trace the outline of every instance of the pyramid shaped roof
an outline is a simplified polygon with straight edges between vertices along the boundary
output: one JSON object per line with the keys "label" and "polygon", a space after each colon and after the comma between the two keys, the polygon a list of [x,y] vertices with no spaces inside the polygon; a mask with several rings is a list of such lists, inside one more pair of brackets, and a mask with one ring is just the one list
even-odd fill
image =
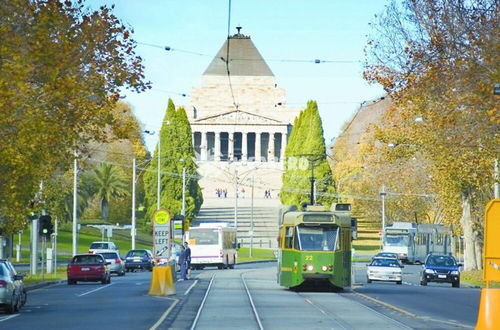
{"label": "pyramid shaped roof", "polygon": [[232,36],[227,39],[205,71],[203,75],[227,75],[226,59],[228,54],[228,43],[229,45],[229,71],[232,76],[275,76],[249,37],[242,34],[238,32],[238,33]]}

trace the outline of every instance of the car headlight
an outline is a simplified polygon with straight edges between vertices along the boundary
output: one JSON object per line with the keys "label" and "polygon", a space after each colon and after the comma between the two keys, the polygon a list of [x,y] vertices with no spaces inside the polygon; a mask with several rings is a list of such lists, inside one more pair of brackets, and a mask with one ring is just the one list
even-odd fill
{"label": "car headlight", "polygon": [[428,274],[433,274],[436,272],[434,270],[430,269],[425,269],[424,272]]}
{"label": "car headlight", "polygon": [[459,271],[455,270],[453,271],[451,271],[451,275],[459,275]]}

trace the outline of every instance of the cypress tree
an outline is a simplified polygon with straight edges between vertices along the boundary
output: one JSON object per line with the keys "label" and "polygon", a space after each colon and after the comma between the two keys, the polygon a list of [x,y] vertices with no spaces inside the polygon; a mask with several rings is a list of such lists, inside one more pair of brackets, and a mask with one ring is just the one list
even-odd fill
{"label": "cypress tree", "polygon": [[317,105],[315,101],[309,101],[306,107],[295,120],[287,147],[285,153],[287,160],[285,171],[283,175],[283,185],[280,194],[281,202],[286,205],[295,205],[299,206],[304,202],[310,202],[311,172],[311,167],[314,166],[314,177],[316,182],[317,202],[322,204],[328,206],[332,203],[333,197],[322,194],[334,193],[332,174],[326,158],[326,148],[323,136],[322,122],[319,113]]}
{"label": "cypress tree", "polygon": [[[197,171],[197,167],[193,159],[195,155],[192,143],[192,137],[191,128],[185,112],[183,108],[176,110],[173,100],[169,99],[167,110],[162,123],[161,134],[161,185],[160,204],[162,208],[166,208],[173,214],[180,214],[182,207],[182,171],[184,166],[186,170],[186,218],[191,219],[196,215],[200,208],[203,201],[201,189],[198,184]],[[147,211],[147,216],[150,220],[152,215],[157,208],[157,187],[158,145],[144,177],[145,187],[145,196]]]}

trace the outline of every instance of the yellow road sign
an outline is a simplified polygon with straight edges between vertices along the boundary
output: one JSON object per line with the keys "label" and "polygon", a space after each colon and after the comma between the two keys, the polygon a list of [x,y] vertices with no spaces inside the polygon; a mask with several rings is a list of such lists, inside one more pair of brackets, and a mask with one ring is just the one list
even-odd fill
{"label": "yellow road sign", "polygon": [[164,225],[168,223],[171,219],[172,218],[170,213],[165,209],[159,209],[153,214],[153,218],[156,224],[160,225]]}
{"label": "yellow road sign", "polygon": [[487,204],[485,212],[484,237],[484,255],[483,276],[485,281],[500,281],[500,239],[499,241],[500,233],[500,199],[494,199]]}

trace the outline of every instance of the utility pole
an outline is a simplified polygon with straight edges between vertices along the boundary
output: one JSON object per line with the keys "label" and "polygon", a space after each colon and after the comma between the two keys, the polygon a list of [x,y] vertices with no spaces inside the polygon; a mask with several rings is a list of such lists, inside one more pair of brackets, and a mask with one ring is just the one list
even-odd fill
{"label": "utility pole", "polygon": [[311,164],[311,187],[310,200],[310,204],[313,205],[315,204],[315,186],[314,169],[314,161],[312,161]]}
{"label": "utility pole", "polygon": [[251,198],[251,223],[250,240],[250,244],[249,257],[252,258],[253,256],[253,250],[254,224],[254,175],[252,175],[252,179]]}
{"label": "utility pole", "polygon": [[238,229],[238,172],[236,168],[235,167],[235,172],[234,191],[234,225],[236,229],[236,233]]}
{"label": "utility pole", "polygon": [[73,189],[74,187],[73,196],[73,216],[72,237],[72,254],[73,256],[77,254],[77,195],[78,191],[77,188],[78,172],[77,155],[75,151],[74,166],[74,184]]}
{"label": "utility pole", "polygon": [[16,253],[16,262],[18,262],[20,261],[22,246],[21,241],[22,243],[22,235],[23,231],[21,229],[18,233],[18,243]]}
{"label": "utility pole", "polygon": [[30,257],[31,255],[30,262],[30,271],[31,275],[36,275],[37,271],[38,259],[37,261],[38,255],[38,229],[39,221],[40,220],[36,219],[31,221],[31,250]]}
{"label": "utility pole", "polygon": [[181,215],[184,216],[185,216],[185,209],[186,191],[186,169],[187,168],[183,167],[182,176],[182,204]]}
{"label": "utility pole", "polygon": [[161,209],[160,208],[160,202],[161,182],[161,136],[161,128],[159,132],[158,151],[158,161],[157,180],[157,210]]}
{"label": "utility pole", "polygon": [[57,274],[57,244],[58,226],[58,219],[56,216],[55,223],[55,229],[53,234],[52,234],[54,238],[53,239],[53,245],[54,261],[54,265],[53,270],[54,268],[54,274]]}
{"label": "utility pole", "polygon": [[385,185],[382,185],[381,191],[380,193],[382,204],[382,231],[381,235],[382,247],[383,245],[383,241],[385,233],[385,198],[386,194],[385,189]]}
{"label": "utility pole", "polygon": [[136,216],[135,212],[136,206],[136,196],[135,198],[136,190],[136,160],[134,156],[133,161],[133,171],[132,182],[133,180],[132,189],[132,218],[131,241],[132,249],[135,249],[136,227]]}

